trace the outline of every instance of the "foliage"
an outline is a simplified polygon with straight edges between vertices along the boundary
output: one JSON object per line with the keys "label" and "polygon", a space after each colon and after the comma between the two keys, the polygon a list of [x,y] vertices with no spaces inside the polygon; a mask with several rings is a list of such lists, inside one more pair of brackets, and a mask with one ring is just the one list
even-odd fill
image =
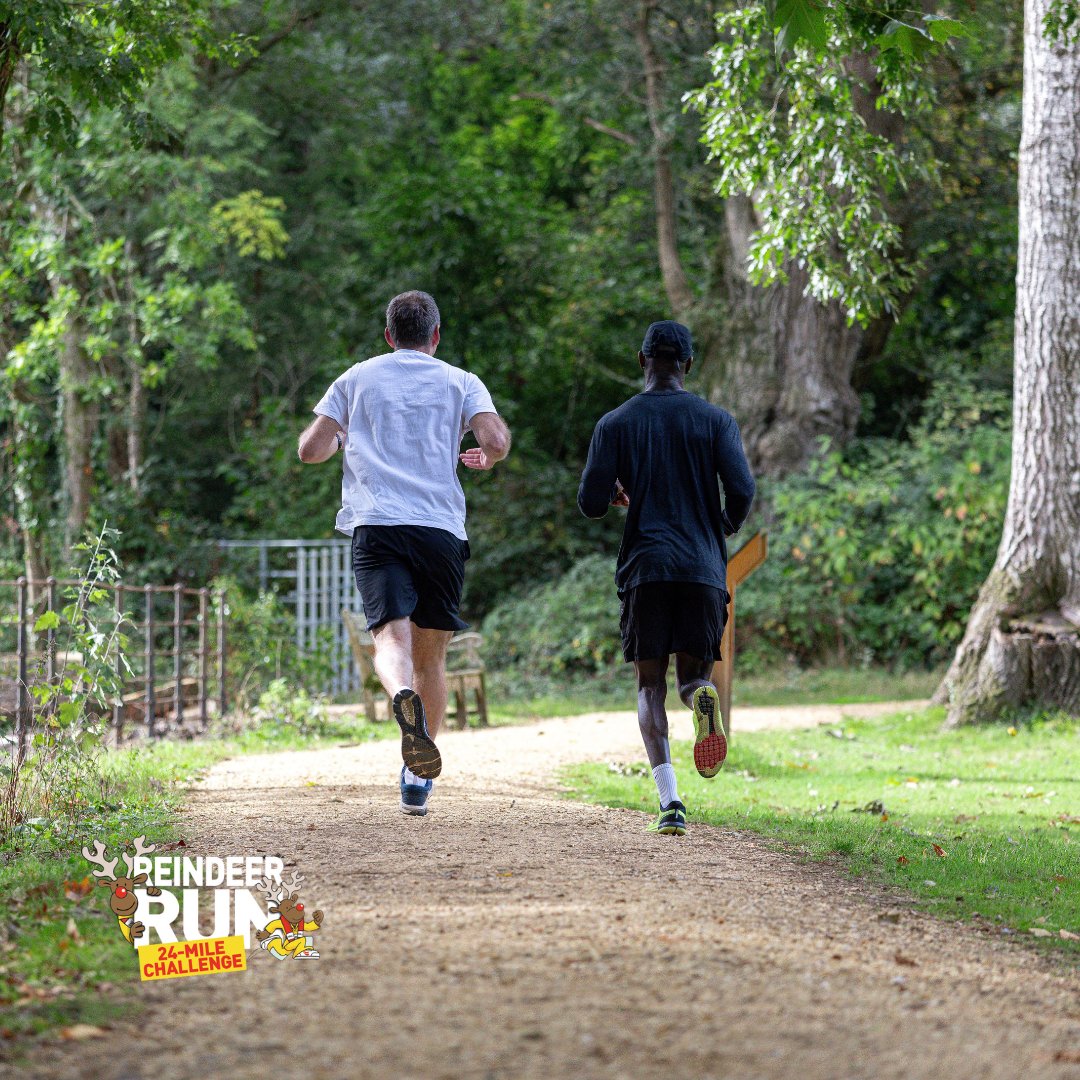
{"label": "foliage", "polygon": [[[227,625],[226,689],[230,709],[247,714],[257,702],[260,708],[269,708],[274,701],[281,701],[289,687],[294,687],[299,699],[307,694],[301,687],[325,684],[329,674],[328,661],[329,642],[323,639],[301,657],[297,646],[295,618],[273,592],[252,593],[244,589],[233,579],[222,577],[214,580],[215,597],[221,594],[215,590],[224,590]],[[270,696],[264,704],[262,699],[268,692]]]}
{"label": "foliage", "polygon": [[[716,780],[703,780],[695,773],[690,742],[673,744],[673,759],[691,821],[760,833],[817,858],[838,856],[851,871],[915,896],[923,907],[942,917],[967,919],[987,933],[1007,935],[1046,930],[1042,943],[1080,956],[1080,941],[1060,937],[1060,930],[1080,935],[1080,894],[1076,848],[1080,838],[1077,723],[1060,717],[1042,717],[1010,729],[997,726],[942,732],[943,709],[799,730],[737,733],[723,774]],[[655,812],[656,791],[646,769],[642,779],[603,765],[586,765],[569,773],[574,795],[605,804]]]}
{"label": "foliage", "polygon": [[327,733],[327,716],[324,703],[318,697],[312,698],[304,688],[293,689],[285,678],[273,679],[260,696],[256,705],[251,711],[252,718],[263,728],[272,733],[281,729],[294,729],[301,737]]}
{"label": "foliage", "polygon": [[611,560],[602,555],[591,555],[577,562],[565,575],[534,587],[520,597],[500,603],[485,619],[482,629],[485,639],[485,654],[495,667],[515,666],[529,673],[553,675],[569,672],[601,671],[619,657],[619,606],[612,577],[613,567]]}
{"label": "foliage", "polygon": [[1006,393],[980,390],[961,377],[938,387],[905,442],[875,439],[855,444],[845,453],[827,454],[803,476],[790,478],[770,489],[770,558],[739,592],[740,639],[761,652],[780,650],[805,663],[830,655],[842,662],[873,662],[904,666],[933,663],[945,657],[963,632],[967,611],[994,557],[1004,512],[1010,461],[1010,406]]}
{"label": "foliage", "polygon": [[[782,1],[772,10],[780,31],[774,42],[774,25],[764,4],[744,7],[718,17],[719,42],[711,54],[714,80],[685,99],[704,116],[703,141],[720,169],[715,188],[721,196],[752,196],[760,225],[749,244],[749,275],[757,285],[786,281],[792,261],[807,271],[809,293],[820,301],[840,300],[850,318],[865,321],[883,311],[895,312],[914,281],[914,265],[901,253],[901,232],[888,207],[911,183],[929,181],[934,162],[910,142],[898,139],[896,118],[926,115],[932,104],[931,84],[914,56],[921,55],[920,43],[944,42],[963,28],[954,20],[928,18],[925,29],[847,4],[821,6]],[[779,52],[791,51],[782,67],[769,62],[774,44]]]}
{"label": "foliage", "polygon": [[119,579],[118,560],[111,546],[117,534],[104,528],[91,543],[76,545],[75,550],[88,558],[77,585],[68,590],[63,609],[46,611],[34,622],[33,633],[49,635],[49,648],[58,662],[54,678],[48,680],[44,657],[27,688],[32,704],[28,725],[29,737],[24,745],[16,737],[9,760],[0,765],[4,785],[0,809],[0,846],[8,843],[14,833],[32,837],[41,830],[61,835],[79,823],[97,783],[106,717],[121,693],[123,672],[128,669],[124,654],[127,644],[124,615],[117,616],[111,592],[102,587]]}

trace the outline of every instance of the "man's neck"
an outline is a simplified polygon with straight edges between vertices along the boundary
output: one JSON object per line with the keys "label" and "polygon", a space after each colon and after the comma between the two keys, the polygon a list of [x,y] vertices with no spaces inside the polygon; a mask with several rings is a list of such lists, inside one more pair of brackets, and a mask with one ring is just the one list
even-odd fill
{"label": "man's neck", "polygon": [[431,345],[423,347],[396,347],[394,351],[396,352],[401,351],[416,352],[425,354],[434,357],[436,347]]}
{"label": "man's neck", "polygon": [[680,375],[651,373],[646,376],[645,385],[645,392],[663,391],[684,390],[684,380]]}

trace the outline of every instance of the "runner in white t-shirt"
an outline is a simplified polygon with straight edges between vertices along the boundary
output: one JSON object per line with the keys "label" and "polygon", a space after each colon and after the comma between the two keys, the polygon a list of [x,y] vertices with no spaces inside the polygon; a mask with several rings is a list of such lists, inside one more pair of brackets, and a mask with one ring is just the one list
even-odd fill
{"label": "runner in white t-shirt", "polygon": [[[413,290],[395,297],[387,307],[385,339],[394,351],[354,365],[335,380],[315,407],[316,419],[299,438],[299,457],[306,463],[324,462],[343,449],[342,506],[335,521],[337,529],[352,536],[354,573],[375,647],[374,667],[393,702],[394,714],[402,732],[401,810],[423,817],[434,778],[441,772],[441,756],[433,741],[445,716],[447,696],[445,669],[446,648],[454,631],[466,628],[458,613],[469,547],[465,527],[465,498],[455,469],[459,461],[472,469],[489,469],[509,453],[510,435],[480,378],[434,358],[440,339],[440,314],[432,296]],[[480,446],[460,453],[461,438],[470,429]]]}

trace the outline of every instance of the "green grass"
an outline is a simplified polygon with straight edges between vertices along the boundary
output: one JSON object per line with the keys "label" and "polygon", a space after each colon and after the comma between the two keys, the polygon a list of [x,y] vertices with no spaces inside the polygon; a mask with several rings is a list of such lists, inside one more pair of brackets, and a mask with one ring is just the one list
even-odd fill
{"label": "green grass", "polygon": [[138,976],[131,949],[123,942],[107,904],[107,891],[84,884],[90,871],[80,849],[102,839],[110,851],[142,834],[149,843],[163,844],[182,838],[182,824],[176,813],[185,785],[211,764],[237,754],[346,745],[399,734],[394,724],[370,725],[353,718],[319,722],[309,734],[285,724],[216,732],[213,737],[188,742],[162,741],[103,754],[99,772],[81,789],[86,808],[75,819],[37,817],[17,829],[0,848],[0,892],[5,898],[6,918],[0,924],[0,1036],[38,1033],[77,1023],[101,1025],[130,1009]]}
{"label": "green grass", "polygon": [[[849,703],[927,699],[941,681],[941,671],[894,673],[882,668],[772,669],[758,673],[737,664],[733,693],[733,706],[776,706],[800,704]],[[489,708],[496,721],[507,722],[582,714],[597,711],[635,710],[636,692],[632,665],[624,664],[599,675],[573,675],[561,678],[503,670],[488,673]],[[682,708],[672,686],[667,703],[671,709]],[[673,683],[673,669],[669,676],[669,684]]]}
{"label": "green grass", "polygon": [[801,669],[794,666],[757,673],[742,666],[736,661],[736,672],[733,688],[733,706],[778,706],[800,704],[848,704],[882,701],[904,701],[929,698],[941,682],[943,670],[919,670],[897,673],[880,667],[860,668],[829,668]]}
{"label": "green grass", "polygon": [[[996,934],[1023,934],[1026,942],[1055,947],[1080,958],[1080,941],[1061,939],[1060,929],[1080,935],[1080,725],[1074,720],[1047,717],[1012,729],[996,726],[943,732],[941,709],[795,731],[736,734],[725,770],[714,780],[701,779],[693,768],[691,743],[674,744],[674,762],[691,821],[757,832],[814,858],[838,857],[851,872],[905,891],[933,914],[972,920]],[[593,802],[654,812],[657,794],[645,762],[628,768],[592,763],[567,770],[564,778],[571,796]],[[1032,929],[1049,931],[1050,937],[1031,936]]]}

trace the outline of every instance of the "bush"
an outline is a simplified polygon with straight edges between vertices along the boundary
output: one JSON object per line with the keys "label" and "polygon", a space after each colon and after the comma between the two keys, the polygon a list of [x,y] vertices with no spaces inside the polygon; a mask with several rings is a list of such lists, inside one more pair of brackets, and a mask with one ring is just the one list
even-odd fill
{"label": "bush", "polygon": [[993,561],[1003,522],[1010,463],[1010,401],[1005,393],[980,390],[967,381],[953,381],[937,388],[907,440],[864,440],[818,461],[806,474],[777,483],[768,490],[770,557],[738,593],[740,654],[748,647],[760,657],[785,653],[804,663],[877,661],[901,667],[938,662],[947,657],[962,634],[972,602]]}
{"label": "bush", "polygon": [[564,577],[535,586],[521,597],[502,602],[493,609],[481,627],[486,640],[485,654],[494,668],[522,665],[532,673],[554,675],[570,672],[594,672],[606,668],[620,656],[619,623],[619,605],[613,578],[613,560],[608,556],[590,555],[574,564]]}
{"label": "bush", "polygon": [[226,597],[227,640],[226,681],[230,709],[246,713],[277,680],[285,680],[297,687],[319,688],[329,679],[329,630],[308,655],[301,656],[297,648],[295,617],[274,593],[266,592],[253,594],[243,589],[233,579],[219,578],[212,583],[215,590],[224,589]]}

